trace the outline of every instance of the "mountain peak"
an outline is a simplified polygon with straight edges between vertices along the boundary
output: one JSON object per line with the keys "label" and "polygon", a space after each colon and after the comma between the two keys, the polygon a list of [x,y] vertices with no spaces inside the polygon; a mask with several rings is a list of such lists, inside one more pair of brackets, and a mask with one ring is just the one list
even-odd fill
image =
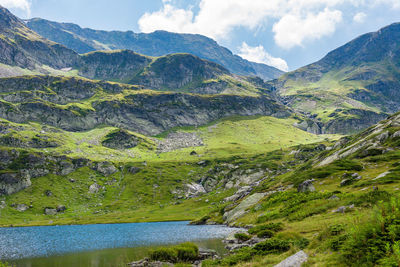
{"label": "mountain peak", "polygon": [[189,53],[199,57],[222,65],[232,73],[248,76],[258,76],[266,80],[275,79],[284,73],[273,67],[248,61],[234,54],[226,48],[221,46],[214,40],[208,37],[197,34],[188,34],[174,33],[160,30],[150,33],[136,33],[129,31],[125,32],[119,31],[104,31],[82,28],[75,24],[67,23],[61,23],[39,19],[32,19],[26,21],[28,27],[43,36],[55,42],[60,43],[81,54],[97,50],[128,49],[143,54],[156,57],[177,53]]}

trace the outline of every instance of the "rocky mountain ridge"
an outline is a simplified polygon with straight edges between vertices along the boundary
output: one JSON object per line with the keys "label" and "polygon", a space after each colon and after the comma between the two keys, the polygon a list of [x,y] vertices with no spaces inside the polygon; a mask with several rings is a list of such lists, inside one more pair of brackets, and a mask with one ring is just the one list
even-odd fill
{"label": "rocky mountain ridge", "polygon": [[41,35],[48,39],[64,45],[81,54],[98,50],[105,50],[128,49],[143,54],[157,57],[177,53],[189,53],[199,57],[219,64],[225,67],[232,73],[245,76],[258,76],[266,80],[276,78],[283,74],[283,72],[273,67],[258,63],[250,62],[234,54],[227,49],[219,45],[213,40],[205,36],[193,34],[181,34],[162,31],[157,31],[148,34],[142,33],[111,31],[109,32],[84,28],[72,23],[60,23],[37,18],[25,20],[27,26]]}

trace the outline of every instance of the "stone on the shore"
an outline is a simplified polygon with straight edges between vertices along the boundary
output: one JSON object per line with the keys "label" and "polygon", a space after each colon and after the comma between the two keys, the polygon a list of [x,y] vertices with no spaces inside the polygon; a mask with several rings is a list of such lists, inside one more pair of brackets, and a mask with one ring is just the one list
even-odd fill
{"label": "stone on the shore", "polygon": [[304,263],[308,260],[308,256],[305,252],[301,250],[295,254],[287,258],[278,264],[273,267],[301,267],[303,263]]}

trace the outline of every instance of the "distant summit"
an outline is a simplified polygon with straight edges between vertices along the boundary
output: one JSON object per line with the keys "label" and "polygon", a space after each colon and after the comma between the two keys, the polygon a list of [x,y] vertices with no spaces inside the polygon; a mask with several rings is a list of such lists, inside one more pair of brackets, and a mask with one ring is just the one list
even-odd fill
{"label": "distant summit", "polygon": [[231,72],[235,74],[249,76],[258,76],[266,80],[270,80],[278,77],[284,73],[282,71],[267,65],[248,61],[234,54],[226,48],[219,45],[213,40],[207,37],[196,34],[181,34],[162,31],[157,31],[148,34],[142,33],[135,33],[131,31],[124,32],[118,31],[105,31],[82,28],[75,24],[54,22],[38,18],[26,20],[26,25],[33,30],[48,39],[64,45],[80,54],[98,50],[104,50],[127,49],[143,54],[151,56],[162,56],[175,53],[189,53],[197,56],[201,58],[215,62],[225,67]]}

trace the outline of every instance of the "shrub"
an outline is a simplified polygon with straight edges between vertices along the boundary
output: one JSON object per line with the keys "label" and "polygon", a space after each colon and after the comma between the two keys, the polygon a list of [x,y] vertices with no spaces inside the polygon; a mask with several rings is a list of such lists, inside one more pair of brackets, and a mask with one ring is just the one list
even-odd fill
{"label": "shrub", "polygon": [[375,208],[375,212],[368,222],[353,228],[349,234],[347,239],[341,247],[342,262],[350,266],[372,266],[380,264],[387,266],[399,266],[400,262],[400,251],[399,247],[400,233],[400,200],[392,198],[390,201],[384,202],[380,202]]}
{"label": "shrub", "polygon": [[236,233],[234,236],[235,238],[243,242],[243,241],[247,241],[247,240],[251,239],[251,236],[248,235],[244,233]]}
{"label": "shrub", "polygon": [[177,252],[174,248],[170,247],[161,247],[163,248],[158,248],[150,252],[149,258],[154,261],[177,262],[178,258]]}
{"label": "shrub", "polygon": [[276,235],[276,238],[288,241],[291,245],[293,247],[295,247],[299,249],[303,249],[307,247],[309,244],[309,240],[303,237],[297,233],[293,232],[283,232],[285,233],[280,233]]}
{"label": "shrub", "polygon": [[283,224],[281,223],[268,223],[270,224],[259,225],[248,230],[249,234],[257,234],[262,231],[269,230],[275,232],[277,232],[283,230]]}
{"label": "shrub", "polygon": [[254,250],[250,248],[246,247],[248,248],[243,248],[239,250],[234,254],[228,256],[217,262],[216,266],[231,266],[236,265],[241,262],[246,262],[251,260],[254,254]]}
{"label": "shrub", "polygon": [[199,255],[199,251],[198,247],[194,244],[189,242],[187,242],[174,247],[175,248],[177,252],[178,260],[181,261],[185,262],[192,261],[197,259]]}
{"label": "shrub", "polygon": [[274,236],[274,232],[270,230],[263,230],[259,232],[258,231],[257,237],[262,238],[270,238]]}
{"label": "shrub", "polygon": [[278,210],[274,211],[268,212],[267,213],[262,215],[258,217],[256,223],[262,223],[266,222],[270,220],[276,219],[280,217],[280,214]]}
{"label": "shrub", "polygon": [[189,242],[171,247],[163,247],[150,251],[149,258],[154,261],[158,261],[173,262],[173,263],[180,262],[187,262],[192,261],[197,259],[199,255],[199,251],[197,246],[192,243]]}
{"label": "shrub", "polygon": [[290,249],[290,245],[289,241],[276,238],[270,238],[272,239],[267,239],[266,241],[256,244],[254,248],[257,254],[263,255],[272,254],[277,254],[285,252],[289,250]]}

